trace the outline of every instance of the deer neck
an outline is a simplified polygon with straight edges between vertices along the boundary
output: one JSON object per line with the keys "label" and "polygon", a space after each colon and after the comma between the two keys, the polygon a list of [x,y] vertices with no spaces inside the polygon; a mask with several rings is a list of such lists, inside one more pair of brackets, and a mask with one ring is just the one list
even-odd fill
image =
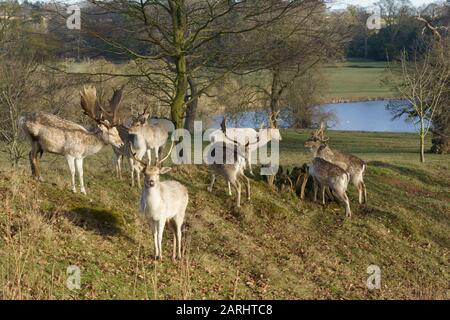
{"label": "deer neck", "polygon": [[[159,181],[156,185],[151,187],[145,186],[144,189],[143,197],[141,205],[141,209],[148,215],[150,215],[154,220],[158,220],[163,204],[161,193],[161,184]],[[146,208],[142,208],[143,204]]]}
{"label": "deer neck", "polygon": [[86,134],[84,141],[83,141],[85,145],[85,156],[86,156],[98,153],[107,143],[103,140],[101,131],[93,131],[95,132],[90,132]]}
{"label": "deer neck", "polygon": [[324,144],[323,144],[318,147],[319,148],[314,149],[314,157],[324,158],[325,159],[334,155],[331,149],[328,145]]}

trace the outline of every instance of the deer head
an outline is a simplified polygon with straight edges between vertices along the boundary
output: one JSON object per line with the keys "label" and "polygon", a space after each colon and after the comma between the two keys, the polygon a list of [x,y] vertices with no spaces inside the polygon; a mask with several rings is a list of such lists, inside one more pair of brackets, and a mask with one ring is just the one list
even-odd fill
{"label": "deer head", "polygon": [[[91,86],[92,87],[83,87],[83,89],[80,93],[81,100],[80,104],[86,115],[97,123],[97,127],[99,131],[100,137],[105,144],[111,144],[117,147],[121,147],[123,144],[118,132],[116,126],[120,124],[117,116],[120,104],[122,93],[122,89],[115,90],[112,98],[110,102],[110,111],[105,110],[102,106],[97,106],[96,100],[96,88]],[[104,112],[110,116],[111,122],[103,117]]]}
{"label": "deer head", "polygon": [[310,138],[308,138],[305,142],[304,146],[311,149],[317,149],[321,146],[326,144],[326,143],[329,139],[325,137],[325,132],[326,126],[324,122],[321,122],[320,127],[316,130],[312,132]]}
{"label": "deer head", "polygon": [[144,175],[144,182],[145,188],[150,188],[158,185],[160,180],[159,176],[168,172],[172,169],[169,167],[162,167],[162,163],[170,156],[173,149],[175,140],[172,140],[171,146],[169,152],[153,166],[152,166],[147,162],[141,160],[137,158],[131,149],[131,146],[129,146],[131,155],[134,160],[142,165],[141,169]]}

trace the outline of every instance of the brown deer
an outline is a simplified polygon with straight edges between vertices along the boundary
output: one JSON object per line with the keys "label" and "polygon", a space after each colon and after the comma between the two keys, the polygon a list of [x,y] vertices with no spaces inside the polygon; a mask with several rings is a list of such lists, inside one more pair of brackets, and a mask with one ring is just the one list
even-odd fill
{"label": "brown deer", "polygon": [[328,187],[338,199],[345,203],[345,209],[346,217],[351,217],[350,203],[346,192],[350,176],[345,170],[334,164],[316,156],[312,161],[309,167],[309,175],[312,176],[314,183],[314,201],[317,201],[317,197],[318,185],[321,189],[322,199],[322,204],[325,205],[325,188]]}
{"label": "brown deer", "polygon": [[320,127],[316,131],[312,132],[311,137],[305,142],[304,146],[308,148],[312,151],[314,157],[318,157],[328,161],[336,165],[349,173],[350,179],[355,187],[358,189],[359,197],[359,203],[362,204],[367,202],[367,193],[365,184],[363,180],[363,176],[366,166],[365,162],[361,159],[351,154],[342,153],[329,147],[326,142],[329,140],[325,138],[325,124],[321,123]]}
{"label": "brown deer", "polygon": [[[115,90],[112,98],[110,102],[110,111],[106,110],[102,107],[96,105],[96,89],[93,87],[84,87],[80,93],[81,99],[81,106],[87,116],[94,120],[97,124],[94,129],[90,130],[76,123],[61,118],[55,115],[44,112],[28,112],[19,118],[19,124],[31,144],[31,149],[29,156],[32,173],[35,178],[42,181],[39,166],[39,158],[42,157],[43,152],[47,152],[65,156],[68,163],[71,174],[71,181],[72,191],[76,193],[75,176],[75,171],[78,171],[81,193],[86,194],[83,177],[83,161],[85,157],[92,155],[100,151],[102,147],[108,144],[119,147],[123,144],[116,127],[118,123],[118,116],[121,94],[121,89]],[[104,118],[103,114],[110,116],[111,122]]]}

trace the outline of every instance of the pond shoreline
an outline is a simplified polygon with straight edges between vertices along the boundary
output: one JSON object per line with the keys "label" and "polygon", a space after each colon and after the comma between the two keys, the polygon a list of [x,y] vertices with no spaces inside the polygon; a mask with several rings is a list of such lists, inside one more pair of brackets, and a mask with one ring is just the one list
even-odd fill
{"label": "pond shoreline", "polygon": [[324,100],[326,101],[321,104],[330,104],[345,103],[364,102],[384,101],[389,101],[402,99],[400,97],[396,97],[392,96],[393,97],[381,97],[371,98],[367,97],[363,98],[364,97],[358,98],[331,98],[331,100]]}

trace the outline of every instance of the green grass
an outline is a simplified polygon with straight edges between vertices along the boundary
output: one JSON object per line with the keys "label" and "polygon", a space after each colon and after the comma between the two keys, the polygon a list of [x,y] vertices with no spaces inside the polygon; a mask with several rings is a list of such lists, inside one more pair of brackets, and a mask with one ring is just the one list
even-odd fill
{"label": "green grass", "polygon": [[[110,147],[85,161],[85,174],[88,196],[69,192],[69,177],[64,158],[45,154],[43,160],[44,183],[38,183],[31,179],[28,164],[24,159],[17,170],[12,170],[3,157],[0,169],[0,298],[151,299],[210,298],[295,299],[316,298],[352,299],[403,299],[434,298],[449,299],[450,197],[449,156],[427,155],[427,163],[421,165],[418,160],[416,136],[408,134],[329,132],[332,147],[361,156],[368,164],[365,180],[367,185],[369,201],[368,206],[358,206],[356,190],[351,186],[349,193],[353,214],[352,219],[345,219],[342,206],[333,203],[323,207],[307,199],[303,202],[291,193],[272,190],[260,179],[252,180],[252,201],[243,201],[242,211],[233,210],[234,197],[227,197],[224,180],[219,178],[212,195],[205,191],[210,176],[204,167],[177,166],[168,177],[179,180],[188,187],[190,196],[184,240],[184,258],[176,263],[171,261],[171,233],[167,230],[163,243],[165,260],[158,262],[153,261],[153,242],[149,227],[139,218],[138,207],[139,189],[129,187],[129,178],[121,182],[113,176]],[[283,166],[294,166],[310,160],[310,156],[302,146],[309,132],[288,130],[282,132],[281,161]],[[382,289],[372,292],[366,288],[367,268],[371,263],[380,266],[382,274]],[[72,292],[66,288],[66,267],[74,264],[81,268],[81,290]]]}
{"label": "green grass", "polygon": [[329,89],[326,96],[328,100],[367,100],[391,97],[395,95],[390,86],[383,82],[389,74],[387,70],[387,63],[383,62],[355,60],[327,65],[324,70],[328,83]]}

